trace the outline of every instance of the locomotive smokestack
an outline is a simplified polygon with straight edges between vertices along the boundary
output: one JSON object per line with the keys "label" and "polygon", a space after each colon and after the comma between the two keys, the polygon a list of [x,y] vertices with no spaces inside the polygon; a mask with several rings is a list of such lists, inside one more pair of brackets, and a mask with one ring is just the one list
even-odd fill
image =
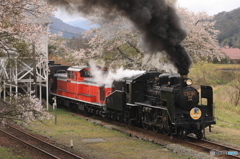
{"label": "locomotive smokestack", "polygon": [[188,78],[188,75],[181,75],[181,78],[184,79]]}
{"label": "locomotive smokestack", "polygon": [[192,62],[190,57],[181,44],[182,41],[186,38],[187,34],[185,30],[181,27],[180,18],[176,13],[175,8],[167,3],[167,2],[171,0],[77,0],[46,0],[51,4],[59,6],[64,8],[71,13],[77,11],[86,14],[92,14],[96,13],[100,9],[104,12],[105,18],[111,20],[116,17],[120,14],[130,19],[143,36],[144,43],[148,49],[148,52],[154,53],[158,53],[164,51],[168,54],[169,59],[178,70],[179,74],[184,75],[188,74],[190,66]]}

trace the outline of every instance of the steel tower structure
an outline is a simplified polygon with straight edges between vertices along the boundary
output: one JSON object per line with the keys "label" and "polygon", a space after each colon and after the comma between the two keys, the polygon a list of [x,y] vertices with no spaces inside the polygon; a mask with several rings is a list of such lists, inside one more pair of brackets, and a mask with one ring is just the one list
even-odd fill
{"label": "steel tower structure", "polygon": [[[46,25],[46,34],[40,37],[40,44],[38,50],[40,50],[40,54],[39,51],[36,55],[35,48],[35,44],[32,45],[31,57],[22,57],[21,59],[17,58],[18,53],[10,53],[8,57],[1,57],[0,60],[0,98],[4,98],[4,102],[9,95],[10,101],[12,100],[12,95],[16,95],[20,92],[26,94],[32,94],[30,95],[36,94],[42,103],[42,94],[46,94],[46,97],[48,97],[48,39],[49,23],[52,22],[48,19],[44,25]],[[48,102],[49,104],[48,98],[46,98],[46,104],[48,110]]]}

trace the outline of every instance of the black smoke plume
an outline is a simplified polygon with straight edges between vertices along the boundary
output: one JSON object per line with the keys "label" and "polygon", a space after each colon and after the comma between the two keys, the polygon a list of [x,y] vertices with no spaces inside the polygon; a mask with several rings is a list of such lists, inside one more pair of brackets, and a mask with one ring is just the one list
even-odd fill
{"label": "black smoke plume", "polygon": [[181,43],[187,35],[186,31],[182,28],[180,23],[180,19],[176,13],[175,9],[167,4],[165,0],[79,0],[74,2],[74,0],[47,0],[50,4],[58,6],[63,7],[70,12],[72,11],[76,11],[80,12],[84,14],[92,14],[97,9],[101,8],[104,12],[107,19],[110,12],[112,15],[113,13],[120,14],[129,18],[140,31],[143,34],[144,40],[149,51],[153,53],[159,52],[164,50],[167,53],[170,60],[178,70],[181,75],[187,75],[191,64],[191,58],[182,46]]}

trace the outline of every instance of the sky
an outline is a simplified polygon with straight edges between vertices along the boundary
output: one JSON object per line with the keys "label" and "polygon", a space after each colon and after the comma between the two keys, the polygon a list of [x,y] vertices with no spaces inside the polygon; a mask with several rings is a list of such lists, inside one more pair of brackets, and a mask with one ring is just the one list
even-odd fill
{"label": "sky", "polygon": [[[190,9],[189,10],[197,13],[198,12],[205,11],[211,16],[223,11],[230,11],[239,7],[240,7],[240,1],[238,0],[178,0],[177,2],[177,6],[178,6]],[[79,15],[69,15],[65,13],[62,11],[58,10],[58,11],[54,13],[56,17],[66,22],[74,21],[79,19],[84,20],[84,18]]]}
{"label": "sky", "polygon": [[85,18],[81,16],[76,14],[70,15],[65,12],[58,9],[55,13],[54,11],[55,18],[56,17],[60,19],[65,22],[70,22],[75,21],[80,19],[81,20],[88,20],[86,19]]}
{"label": "sky", "polygon": [[177,5],[179,5],[181,7],[187,8],[191,11],[196,12],[205,11],[211,16],[219,13],[223,11],[230,11],[238,8],[239,6],[240,8],[240,1],[238,0],[178,0]]}

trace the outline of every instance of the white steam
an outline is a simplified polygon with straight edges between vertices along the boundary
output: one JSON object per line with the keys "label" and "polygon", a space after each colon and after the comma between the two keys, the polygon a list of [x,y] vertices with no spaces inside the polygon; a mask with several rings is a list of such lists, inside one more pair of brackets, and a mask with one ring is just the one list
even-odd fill
{"label": "white steam", "polygon": [[146,71],[135,70],[123,69],[122,67],[118,69],[115,71],[109,70],[108,73],[104,74],[103,73],[97,66],[96,67],[95,61],[91,60],[89,62],[91,75],[93,76],[93,81],[97,83],[99,85],[104,85],[111,86],[113,82],[113,81],[117,81],[124,78],[129,78],[134,76],[143,74]]}
{"label": "white steam", "polygon": [[165,57],[166,55],[161,53],[158,53],[154,54],[145,54],[145,55],[142,60],[142,69],[147,70],[153,69],[157,69],[157,71],[162,72],[160,71],[165,71],[171,73],[177,73],[177,71],[176,67],[172,66],[174,65],[170,63],[169,64],[167,58]]}

